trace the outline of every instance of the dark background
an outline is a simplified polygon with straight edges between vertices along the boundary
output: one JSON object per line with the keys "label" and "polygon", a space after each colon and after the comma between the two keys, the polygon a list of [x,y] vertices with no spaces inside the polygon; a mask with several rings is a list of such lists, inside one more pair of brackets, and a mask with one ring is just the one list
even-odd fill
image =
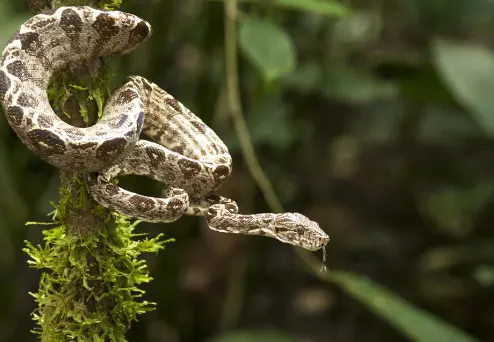
{"label": "dark background", "polygon": [[[293,42],[295,63],[270,81],[251,53],[260,47],[269,55],[271,46],[240,37],[239,64],[240,90],[247,123],[261,163],[286,210],[301,212],[316,221],[331,237],[327,264],[337,279],[343,271],[365,276],[481,341],[494,341],[494,246],[492,234],[494,177],[494,58],[489,47],[493,44],[494,2],[487,0],[351,0],[338,2],[350,10],[346,13],[328,14],[317,8],[283,7],[264,2],[240,2],[240,26],[248,17],[275,25]],[[154,236],[161,232],[177,240],[157,256],[147,256],[154,281],[145,286],[147,300],[157,302],[157,310],[141,316],[128,333],[129,341],[338,341],[473,341],[456,329],[448,335],[449,329],[421,311],[412,319],[407,303],[398,307],[378,288],[360,287],[362,278],[323,281],[310,271],[288,245],[266,238],[227,235],[209,231],[201,219],[185,217],[172,224],[141,224],[137,230]],[[225,102],[223,2],[219,1],[171,0],[126,0],[121,9],[149,20],[155,32],[151,40],[131,55],[109,60],[119,75],[115,83],[132,74],[143,75],[167,90],[216,130],[230,148],[235,170],[219,193],[237,200],[243,213],[271,211],[245,165]],[[41,161],[23,146],[3,118],[0,127],[0,341],[34,341],[30,314],[36,306],[27,292],[36,290],[40,273],[28,267],[23,240],[41,244],[40,229],[23,225],[27,221],[49,221],[50,202],[58,199],[59,182],[57,170]],[[1,0],[0,7],[0,43],[2,47],[16,28],[31,15],[22,1]],[[123,183],[144,194],[160,193],[156,183],[136,177]],[[225,334],[241,330],[243,337]],[[282,69],[285,53],[278,61]]]}

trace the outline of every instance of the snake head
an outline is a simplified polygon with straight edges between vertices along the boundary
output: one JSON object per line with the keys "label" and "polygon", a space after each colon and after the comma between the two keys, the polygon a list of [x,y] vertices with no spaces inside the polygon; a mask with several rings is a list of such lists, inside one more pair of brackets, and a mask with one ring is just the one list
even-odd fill
{"label": "snake head", "polygon": [[298,246],[311,251],[315,251],[320,249],[326,245],[329,241],[329,236],[319,227],[318,223],[312,221],[304,215],[297,213],[285,213],[276,215],[273,224],[273,237],[283,242]]}

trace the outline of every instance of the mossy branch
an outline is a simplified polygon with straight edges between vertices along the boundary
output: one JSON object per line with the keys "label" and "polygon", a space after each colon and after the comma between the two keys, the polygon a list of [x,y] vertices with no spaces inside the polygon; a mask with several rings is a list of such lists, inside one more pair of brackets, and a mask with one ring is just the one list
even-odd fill
{"label": "mossy branch", "polygon": [[[32,315],[38,326],[32,331],[39,335],[42,341],[125,341],[125,333],[139,315],[154,309],[155,304],[142,299],[144,292],[139,286],[152,280],[141,254],[147,252],[158,253],[168,241],[164,241],[161,234],[153,239],[144,238],[133,232],[137,223],[132,223],[126,218],[99,205],[90,198],[84,181],[80,174],[62,171],[60,197],[51,214],[54,227],[43,231],[44,246],[34,246],[27,241],[24,250],[30,257],[29,265],[42,271],[38,292],[31,294],[39,305]],[[48,93],[53,108],[61,118],[73,125],[83,127],[93,124],[100,118],[105,100],[110,95],[109,82],[114,75],[106,66],[102,66],[99,59],[82,64],[70,70],[63,70],[53,77]],[[122,0],[104,1],[76,0],[72,1],[53,0],[52,8],[69,5],[87,5],[108,9],[116,9]],[[43,226],[47,224],[28,223]]]}

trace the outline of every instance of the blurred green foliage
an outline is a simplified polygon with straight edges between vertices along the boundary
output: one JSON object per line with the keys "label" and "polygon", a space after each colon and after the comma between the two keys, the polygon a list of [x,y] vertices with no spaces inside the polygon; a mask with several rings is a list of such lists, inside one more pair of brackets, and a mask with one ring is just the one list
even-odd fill
{"label": "blurred green foliage", "polygon": [[[322,280],[302,265],[287,246],[268,239],[226,236],[208,231],[196,218],[184,218],[170,225],[140,225],[143,231],[175,237],[177,241],[157,258],[149,259],[151,275],[156,279],[147,287],[147,300],[159,303],[157,311],[147,314],[129,331],[129,340],[142,341],[458,341],[493,340],[494,247],[492,230],[494,98],[490,94],[494,77],[493,33],[494,25],[494,3],[489,0],[378,0],[374,1],[274,0],[239,2],[237,30],[242,101],[249,129],[262,164],[287,210],[303,212],[320,223],[332,238],[329,248],[329,275]],[[211,125],[227,143],[234,157],[235,171],[220,193],[238,200],[242,212],[269,212],[243,161],[225,104],[223,1],[165,0],[144,1],[126,0],[121,9],[143,17],[153,25],[154,37],[134,54],[109,60],[121,79],[131,74],[140,74],[163,86]],[[20,143],[5,122],[0,119],[0,301],[5,304],[0,312],[0,341],[33,340],[29,315],[35,306],[27,293],[36,288],[39,275],[28,268],[21,250],[24,238],[35,244],[42,238],[38,228],[22,226],[25,221],[40,220],[59,191],[56,171],[33,156]],[[0,43],[4,44],[13,32],[29,15],[21,2],[0,3]],[[121,181],[127,188],[151,195],[159,194],[159,184],[132,177]],[[394,294],[369,279],[392,289]]]}

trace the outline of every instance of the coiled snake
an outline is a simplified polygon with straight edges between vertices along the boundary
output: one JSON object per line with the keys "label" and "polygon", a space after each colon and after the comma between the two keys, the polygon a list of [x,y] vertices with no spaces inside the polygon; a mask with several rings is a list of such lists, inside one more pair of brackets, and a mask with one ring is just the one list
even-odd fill
{"label": "coiled snake", "polygon": [[[85,7],[61,7],[54,11],[36,15],[25,22],[8,42],[0,61],[0,98],[7,120],[22,142],[43,160],[61,169],[84,173],[88,189],[96,201],[125,215],[149,222],[172,222],[184,214],[205,216],[209,227],[215,231],[267,236],[310,250],[324,248],[330,238],[316,223],[297,213],[240,215],[235,201],[210,194],[230,175],[232,160],[227,148],[217,135],[196,116],[170,95],[156,85],[139,76],[129,77],[126,83],[113,93],[105,105],[101,120],[91,127],[77,128],[62,121],[51,108],[46,90],[53,73],[65,67],[100,57],[126,54],[148,39],[151,34],[151,27],[147,22],[133,15],[118,11],[106,11]],[[112,178],[125,174],[135,174],[151,177],[169,186],[162,198],[143,196],[128,191],[111,182]],[[154,141],[139,140],[141,131]]]}

